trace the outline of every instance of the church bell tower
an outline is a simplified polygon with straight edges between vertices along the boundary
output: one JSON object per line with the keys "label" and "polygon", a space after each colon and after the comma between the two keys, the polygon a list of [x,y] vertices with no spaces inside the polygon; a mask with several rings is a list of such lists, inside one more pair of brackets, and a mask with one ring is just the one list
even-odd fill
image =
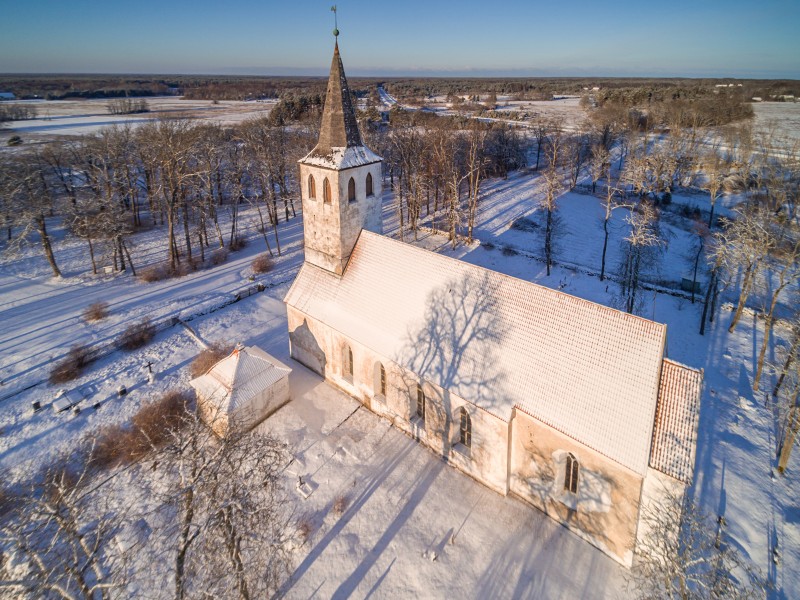
{"label": "church bell tower", "polygon": [[299,162],[306,262],[337,274],[342,274],[362,228],[382,234],[382,159],[362,143],[352,99],[339,52],[337,37],[329,78],[318,143],[312,151]]}

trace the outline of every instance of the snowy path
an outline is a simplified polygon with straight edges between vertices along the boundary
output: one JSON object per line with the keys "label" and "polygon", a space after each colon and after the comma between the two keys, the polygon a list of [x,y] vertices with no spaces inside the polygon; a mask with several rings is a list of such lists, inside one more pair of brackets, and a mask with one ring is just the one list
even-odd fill
{"label": "snowy path", "polygon": [[[113,277],[69,277],[62,281],[44,277],[28,280],[4,270],[0,276],[0,372],[0,397],[46,378],[53,362],[62,358],[72,345],[97,345],[111,342],[129,325],[146,317],[154,320],[183,315],[187,317],[212,305],[226,302],[235,291],[249,284],[247,278],[251,273],[250,264],[255,256],[266,249],[260,234],[251,234],[248,246],[240,252],[232,253],[223,265],[178,278],[152,283],[139,282],[124,274]],[[283,257],[275,257],[273,271],[257,280],[267,285],[291,280],[301,261],[300,239],[303,233],[299,216],[281,227]],[[138,245],[133,252],[135,264],[143,265],[143,257],[164,256],[158,230],[137,239]],[[87,323],[81,314],[91,304],[100,301],[109,303],[110,317],[96,323]],[[76,260],[86,260],[79,252],[61,252],[57,249],[57,257],[64,261],[65,272],[75,271],[78,267]]]}

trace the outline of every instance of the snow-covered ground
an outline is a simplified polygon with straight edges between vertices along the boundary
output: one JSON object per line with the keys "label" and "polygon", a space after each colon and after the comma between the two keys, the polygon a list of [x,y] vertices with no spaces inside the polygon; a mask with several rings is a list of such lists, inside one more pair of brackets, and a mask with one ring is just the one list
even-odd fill
{"label": "snow-covered ground", "polygon": [[[263,425],[289,441],[298,460],[286,481],[289,487],[300,473],[318,485],[308,501],[296,496],[297,512],[308,514],[317,529],[295,555],[295,572],[285,589],[289,597],[445,597],[455,592],[468,597],[535,597],[539,598],[624,597],[624,572],[617,564],[519,500],[502,498],[453,469],[289,359],[283,294],[302,260],[300,216],[280,225],[283,256],[275,259],[273,272],[257,279],[275,287],[189,322],[204,340],[257,344],[293,366],[293,401]],[[179,326],[164,330],[147,348],[131,353],[115,352],[93,364],[73,385],[103,402],[95,411],[87,400],[80,415],[54,413],[50,405],[58,389],[45,384],[8,396],[45,378],[51,364],[75,342],[96,343],[113,337],[126,325],[146,315],[156,320],[177,315],[188,318],[226,302],[234,291],[249,284],[250,260],[265,249],[263,239],[251,228],[249,246],[220,266],[178,279],[145,285],[124,276],[88,276],[84,247],[59,236],[54,249],[67,278],[53,281],[37,246],[17,261],[0,258],[0,378],[0,467],[11,481],[23,479],[84,436],[107,424],[127,420],[141,404],[164,390],[188,384],[188,365],[200,348]],[[696,476],[692,494],[707,512],[726,516],[728,540],[766,574],[775,587],[772,598],[792,598],[800,587],[800,514],[796,459],[785,477],[772,474],[779,421],[770,401],[750,387],[764,325],[750,314],[731,335],[726,331],[730,313],[723,310],[703,337],[697,334],[701,306],[670,294],[647,292],[645,315],[668,324],[668,356],[705,370]],[[478,243],[451,251],[441,236],[424,233],[418,243],[478,264],[605,304],[612,304],[616,284],[596,278],[603,233],[598,201],[588,194],[564,194],[559,203],[562,227],[554,272],[547,278],[541,256],[542,230],[525,231],[509,227],[520,216],[537,217],[533,199],[540,184],[537,177],[517,172],[508,179],[487,182],[476,231]],[[659,279],[675,282],[687,269],[688,234],[678,212],[664,217],[671,235]],[[134,262],[152,262],[164,249],[161,231],[138,233],[133,250]],[[89,325],[80,316],[89,303],[100,300],[111,303],[111,318]],[[624,225],[622,211],[616,211],[608,267],[615,269]],[[385,194],[384,216],[388,235],[398,235],[391,194]],[[699,194],[675,197],[672,205],[691,204],[707,209],[707,198]],[[767,358],[774,358],[787,333],[779,326]],[[349,505],[340,516],[330,512],[332,502],[345,494]],[[148,386],[144,362],[153,361],[159,378]],[[31,401],[40,400],[45,410],[33,414]],[[115,396],[120,383],[130,390],[126,397]],[[737,198],[721,199],[723,213]],[[775,545],[781,554],[777,566],[771,559]],[[240,218],[251,225],[256,216],[246,213]]]}
{"label": "snow-covered ground", "polygon": [[68,100],[37,100],[14,102],[33,106],[38,113],[35,119],[8,122],[6,128],[0,131],[0,144],[5,145],[8,138],[18,134],[25,141],[43,141],[62,136],[80,136],[96,133],[104,127],[116,124],[128,124],[134,126],[163,117],[188,118],[227,125],[231,125],[268,114],[277,101],[219,101],[215,103],[210,100],[185,100],[180,96],[144,98],[151,112],[131,115],[111,115],[107,109],[108,99]]}

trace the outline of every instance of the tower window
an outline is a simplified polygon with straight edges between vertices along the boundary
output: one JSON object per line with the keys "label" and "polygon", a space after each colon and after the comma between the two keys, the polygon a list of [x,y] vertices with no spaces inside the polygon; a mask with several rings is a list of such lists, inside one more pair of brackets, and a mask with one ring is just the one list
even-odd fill
{"label": "tower window", "polygon": [[311,200],[316,198],[316,190],[315,181],[313,175],[309,175],[308,182],[308,196]]}
{"label": "tower window", "polygon": [[348,202],[356,202],[356,188],[354,178],[351,177],[348,183]]}
{"label": "tower window", "polygon": [[417,383],[417,391],[416,412],[416,416],[425,421],[425,395],[421,385]]}
{"label": "tower window", "polygon": [[342,355],[343,361],[343,373],[346,379],[352,381],[354,369],[353,366],[353,355],[351,347],[349,345],[345,344]]}
{"label": "tower window", "polygon": [[373,179],[371,173],[368,173],[366,179],[366,196],[370,197],[374,195],[373,188]]}
{"label": "tower window", "polygon": [[471,446],[471,420],[469,414],[463,406],[460,410],[460,443],[469,449]]}
{"label": "tower window", "polygon": [[323,180],[323,197],[324,203],[331,203],[331,189],[329,181],[327,177]]}
{"label": "tower window", "polygon": [[571,453],[567,455],[566,462],[564,489],[572,493],[577,493],[579,472],[579,462]]}
{"label": "tower window", "polygon": [[382,396],[386,397],[386,372],[384,366],[380,363],[378,363],[378,371],[379,369],[378,378],[378,393]]}

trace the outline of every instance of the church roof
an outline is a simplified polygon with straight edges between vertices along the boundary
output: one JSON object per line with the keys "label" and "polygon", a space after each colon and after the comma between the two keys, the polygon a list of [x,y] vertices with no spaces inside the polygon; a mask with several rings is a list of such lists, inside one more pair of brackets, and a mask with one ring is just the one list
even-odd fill
{"label": "church roof", "polygon": [[703,372],[665,358],[663,365],[660,394],[656,414],[650,463],[652,467],[677,479],[686,483],[691,483],[694,468],[697,431],[699,419],[699,401],[703,376]]}
{"label": "church roof", "polygon": [[217,363],[205,374],[189,382],[201,395],[205,400],[215,402],[221,413],[230,415],[258,394],[269,388],[291,372],[290,368],[259,348],[252,346],[233,350],[227,357]]}
{"label": "church roof", "polygon": [[312,165],[336,169],[343,169],[381,161],[380,157],[364,146],[360,134],[350,91],[341,59],[337,40],[332,61],[318,142],[314,149],[299,162]]}
{"label": "church roof", "polygon": [[515,407],[642,475],[647,472],[666,333],[664,325],[425,250],[363,230],[343,274],[338,276],[307,263],[303,265],[286,298],[287,304],[430,381],[508,422]]}

